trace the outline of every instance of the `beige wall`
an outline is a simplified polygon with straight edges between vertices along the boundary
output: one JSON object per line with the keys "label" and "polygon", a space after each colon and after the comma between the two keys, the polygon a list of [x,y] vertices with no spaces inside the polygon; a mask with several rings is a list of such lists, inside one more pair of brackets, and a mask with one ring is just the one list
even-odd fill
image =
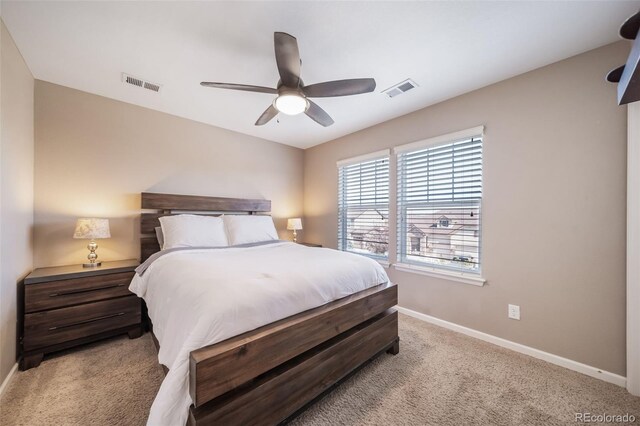
{"label": "beige wall", "polygon": [[[398,284],[401,306],[616,373],[625,375],[625,256],[626,108],[616,106],[615,86],[606,83],[604,77],[609,70],[625,62],[629,49],[626,43],[618,42],[539,69],[312,148],[305,151],[305,239],[332,247],[337,244],[337,160],[485,124],[484,155],[484,190],[482,236],[483,274],[488,281],[484,288],[393,270],[389,271],[392,280]],[[522,320],[518,321],[507,319],[507,303],[520,304]],[[395,228],[391,225],[392,249],[395,253]],[[395,178],[392,166],[391,188],[394,195]],[[395,220],[395,208],[392,204],[391,223]],[[430,90],[425,83],[419,90]],[[402,103],[402,96],[392,101]]]}
{"label": "beige wall", "polygon": [[112,239],[99,241],[98,255],[103,260],[137,258],[139,254],[139,233],[140,191],[272,199],[272,213],[282,237],[288,237],[285,218],[302,214],[303,150],[263,140],[117,101],[41,81],[36,81],[35,96],[35,266],[44,266],[80,263],[87,257],[86,242],[72,239],[75,219],[80,216],[109,217],[111,222]]}
{"label": "beige wall", "polygon": [[34,79],[3,23],[0,23],[1,30],[0,109],[0,317],[0,383],[5,378],[16,361],[16,344],[17,294],[18,284],[31,270],[33,258],[32,245],[34,149]]}

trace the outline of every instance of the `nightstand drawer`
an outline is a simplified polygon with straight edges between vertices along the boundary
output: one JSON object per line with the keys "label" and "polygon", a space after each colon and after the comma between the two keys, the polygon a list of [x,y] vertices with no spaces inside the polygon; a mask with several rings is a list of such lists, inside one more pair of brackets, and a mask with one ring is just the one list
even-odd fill
{"label": "nightstand drawer", "polygon": [[25,285],[25,311],[28,313],[69,306],[130,295],[128,287],[134,274],[133,272],[120,273],[55,281],[44,283]]}
{"label": "nightstand drawer", "polygon": [[131,296],[42,312],[33,313],[25,315],[25,324],[24,349],[28,351],[39,348],[81,338],[106,331],[132,326],[141,323],[141,301],[135,295]]}

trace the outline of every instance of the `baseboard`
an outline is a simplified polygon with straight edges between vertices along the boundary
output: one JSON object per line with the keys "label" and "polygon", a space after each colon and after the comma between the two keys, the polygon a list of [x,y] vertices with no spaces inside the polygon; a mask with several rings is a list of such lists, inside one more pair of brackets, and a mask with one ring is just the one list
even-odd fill
{"label": "baseboard", "polygon": [[609,372],[556,355],[517,343],[485,333],[453,323],[402,307],[396,306],[399,312],[435,325],[473,337],[495,345],[515,351],[571,370],[626,388],[626,378],[617,374]]}
{"label": "baseboard", "polygon": [[0,386],[0,396],[2,395],[9,383],[18,368],[18,363],[15,363],[4,380]]}

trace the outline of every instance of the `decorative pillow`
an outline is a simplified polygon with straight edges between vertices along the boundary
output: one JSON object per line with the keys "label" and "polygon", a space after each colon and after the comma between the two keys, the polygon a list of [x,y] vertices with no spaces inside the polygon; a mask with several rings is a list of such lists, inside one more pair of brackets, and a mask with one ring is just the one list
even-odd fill
{"label": "decorative pillow", "polygon": [[159,219],[161,224],[164,243],[161,249],[169,249],[179,247],[219,247],[228,246],[228,242],[225,230],[224,222],[221,218],[195,215],[184,214],[173,216],[164,216]]}
{"label": "decorative pillow", "polygon": [[162,228],[159,226],[160,227],[155,227],[155,233],[161,250],[163,249],[164,241],[164,236],[162,232]]}
{"label": "decorative pillow", "polygon": [[228,240],[230,245],[234,245],[274,240],[278,239],[278,235],[271,216],[261,215],[224,215],[223,218],[226,228]]}

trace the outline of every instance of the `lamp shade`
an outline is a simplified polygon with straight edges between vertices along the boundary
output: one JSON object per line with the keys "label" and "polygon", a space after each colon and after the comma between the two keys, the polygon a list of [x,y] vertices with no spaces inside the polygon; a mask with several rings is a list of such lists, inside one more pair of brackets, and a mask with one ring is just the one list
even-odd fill
{"label": "lamp shade", "polygon": [[109,238],[111,237],[110,233],[109,220],[101,218],[79,218],[77,220],[73,238],[78,239],[96,239]]}
{"label": "lamp shade", "polygon": [[287,229],[290,230],[299,230],[303,229],[302,227],[302,223],[301,218],[290,218],[289,220],[288,218]]}

